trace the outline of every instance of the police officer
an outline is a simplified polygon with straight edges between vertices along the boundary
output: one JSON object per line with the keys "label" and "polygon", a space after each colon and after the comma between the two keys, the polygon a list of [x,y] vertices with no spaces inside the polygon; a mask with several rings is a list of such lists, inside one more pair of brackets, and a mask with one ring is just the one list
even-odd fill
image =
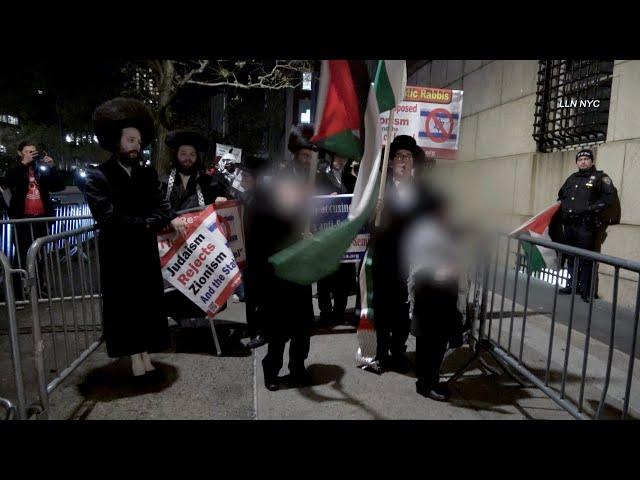
{"label": "police officer", "polygon": [[[565,182],[559,192],[558,199],[561,203],[564,244],[592,251],[598,251],[606,226],[602,220],[602,214],[615,200],[615,191],[611,178],[602,171],[595,168],[593,151],[589,149],[583,149],[576,154],[576,163],[579,170],[570,176]],[[579,258],[576,291],[580,293],[583,300],[589,303],[592,264],[590,260]],[[572,290],[572,283],[574,279],[571,278],[560,292],[562,294],[570,294]],[[568,259],[568,271],[573,272],[575,258],[571,255]]]}

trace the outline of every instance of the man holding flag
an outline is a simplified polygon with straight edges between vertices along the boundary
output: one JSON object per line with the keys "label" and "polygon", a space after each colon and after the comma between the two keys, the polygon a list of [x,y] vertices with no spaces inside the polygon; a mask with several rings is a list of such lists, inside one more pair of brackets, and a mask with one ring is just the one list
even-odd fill
{"label": "man holding flag", "polygon": [[309,385],[311,378],[303,363],[309,354],[311,332],[314,319],[311,285],[297,283],[286,278],[274,275],[272,266],[267,262],[270,256],[302,238],[306,209],[309,199],[309,192],[305,189],[310,159],[316,156],[316,148],[310,141],[313,130],[313,125],[304,124],[293,127],[288,146],[292,156],[288,168],[281,172],[276,172],[267,183],[260,184],[256,189],[251,210],[250,233],[247,238],[247,258],[256,287],[254,300],[262,310],[261,315],[268,345],[268,352],[262,362],[266,389],[272,391],[279,390],[278,374],[282,367],[286,343],[290,340],[289,357],[289,381],[299,385]]}
{"label": "man holding flag", "polygon": [[[312,238],[307,238],[273,255],[269,260],[273,266],[276,276],[301,285],[308,285],[336,271],[343,255],[364,224],[371,220],[377,204],[380,185],[381,157],[381,138],[379,126],[379,113],[392,109],[403,99],[406,82],[406,61],[379,60],[374,83],[364,61],[323,60],[318,100],[315,135],[311,140],[319,147],[345,157],[361,160],[348,220],[330,229],[324,230]],[[375,336],[372,330],[372,311],[367,300],[371,293],[370,276],[361,275],[365,286],[362,301],[363,305],[358,337],[361,343],[358,356],[370,362],[375,354]],[[381,170],[386,172],[386,164]]]}

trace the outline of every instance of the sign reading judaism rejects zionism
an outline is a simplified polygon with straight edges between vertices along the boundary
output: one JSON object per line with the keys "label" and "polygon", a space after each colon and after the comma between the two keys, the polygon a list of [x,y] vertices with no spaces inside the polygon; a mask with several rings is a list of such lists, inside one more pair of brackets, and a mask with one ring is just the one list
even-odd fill
{"label": "sign reading judaism rejects zionism", "polygon": [[[396,108],[393,129],[393,136],[404,135],[412,136],[420,147],[425,151],[427,157],[445,159],[455,159],[457,154],[459,139],[459,129],[462,110],[463,91],[423,87],[407,86],[405,92],[405,98]],[[389,111],[380,115],[383,142],[386,142],[387,131],[389,119]]]}
{"label": "sign reading judaism rejects zionism", "polygon": [[[236,248],[233,252],[228,239],[234,236],[227,217],[233,217],[216,210],[213,205],[202,211],[184,215],[188,223],[187,240],[181,237],[171,240],[159,236],[162,272],[164,279],[211,316],[222,307],[228,298],[241,283],[241,276],[236,255],[244,260],[244,246]],[[235,241],[239,240],[237,233]]]}

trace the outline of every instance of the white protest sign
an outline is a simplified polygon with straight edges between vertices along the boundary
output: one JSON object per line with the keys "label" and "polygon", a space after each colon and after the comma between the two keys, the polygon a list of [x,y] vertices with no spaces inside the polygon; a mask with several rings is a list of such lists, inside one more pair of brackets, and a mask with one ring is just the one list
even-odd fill
{"label": "white protest sign", "polygon": [[[229,246],[234,255],[236,261],[241,269],[244,269],[246,265],[246,257],[242,217],[243,213],[243,206],[239,201],[231,200],[218,205],[211,206],[204,210],[191,212],[180,215],[179,217],[184,219],[188,225],[192,225],[206,210],[213,208],[217,214],[219,227],[226,238]],[[170,226],[158,234],[158,247],[161,259],[172,246],[176,237],[175,231]]]}
{"label": "white protest sign", "polygon": [[187,239],[180,237],[172,241],[170,248],[166,249],[165,242],[161,256],[162,277],[197,305],[210,316],[214,315],[223,305],[241,283],[240,270],[220,225],[214,206],[210,206],[191,219],[187,229]]}
{"label": "white protest sign", "polygon": [[241,162],[242,156],[242,149],[230,145],[220,144],[216,144],[216,151],[215,158],[216,164],[225,154],[230,153],[235,157],[238,162]]}
{"label": "white protest sign", "polygon": [[[463,91],[459,90],[442,89],[425,87],[406,86],[404,101],[400,102],[396,108],[393,129],[393,137],[400,135],[408,135],[414,138],[416,142],[425,152],[427,157],[443,159],[456,159],[459,142],[460,122],[462,111]],[[388,124],[389,120],[389,111],[380,115],[380,126],[382,130],[383,142],[386,142]]]}

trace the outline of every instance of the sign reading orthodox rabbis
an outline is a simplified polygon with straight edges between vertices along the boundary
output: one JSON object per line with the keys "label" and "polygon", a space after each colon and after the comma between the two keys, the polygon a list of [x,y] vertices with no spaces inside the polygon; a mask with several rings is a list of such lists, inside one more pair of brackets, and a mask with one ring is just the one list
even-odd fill
{"label": "sign reading orthodox rabbis", "polygon": [[[425,87],[406,86],[404,101],[400,102],[395,110],[395,117],[393,123],[393,137],[400,135],[408,135],[414,138],[419,146],[423,149],[428,158],[449,159],[456,159],[459,142],[460,121],[462,112],[463,91],[459,90],[442,89]],[[383,142],[386,142],[389,119],[389,111],[380,115],[380,124],[382,131]]]}
{"label": "sign reading orthodox rabbis", "polygon": [[203,211],[188,213],[180,216],[186,220],[188,227],[186,240],[176,236],[174,231],[164,231],[158,236],[158,240],[163,278],[212,317],[220,309],[241,283],[240,267],[245,263],[244,241],[241,222],[241,211],[239,203],[231,201],[218,206],[211,205]]}

